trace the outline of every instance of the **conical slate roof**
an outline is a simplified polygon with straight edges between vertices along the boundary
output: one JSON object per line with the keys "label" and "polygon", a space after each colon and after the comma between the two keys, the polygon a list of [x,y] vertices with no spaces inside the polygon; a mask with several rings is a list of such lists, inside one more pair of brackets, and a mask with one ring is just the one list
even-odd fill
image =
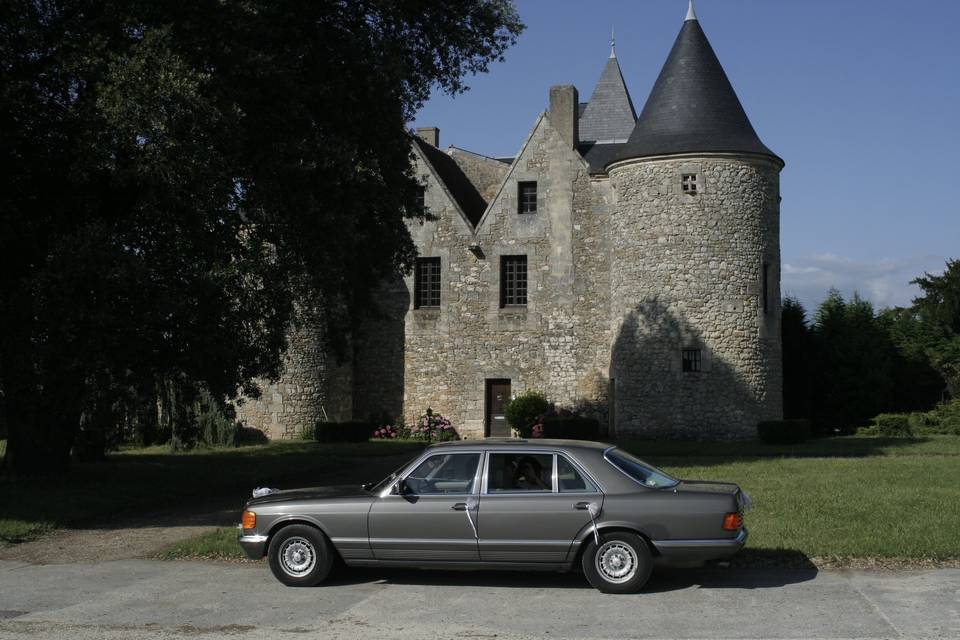
{"label": "conical slate roof", "polygon": [[780,159],[761,142],[748,119],[738,98],[691,8],[627,143],[622,146],[614,161],[632,158],[694,152],[741,152],[763,154]]}
{"label": "conical slate roof", "polygon": [[636,121],[636,113],[615,54],[612,51],[598,82],[579,120],[579,140],[585,142],[625,142],[633,131]]}

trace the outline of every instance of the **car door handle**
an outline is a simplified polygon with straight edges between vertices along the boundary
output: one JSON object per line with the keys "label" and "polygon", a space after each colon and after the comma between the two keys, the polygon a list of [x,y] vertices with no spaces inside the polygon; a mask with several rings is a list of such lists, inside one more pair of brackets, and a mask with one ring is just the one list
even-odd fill
{"label": "car door handle", "polygon": [[579,510],[588,510],[589,508],[589,502],[578,502],[573,505],[574,509]]}
{"label": "car door handle", "polygon": [[462,503],[455,503],[451,508],[452,510],[461,511],[466,511],[467,509],[467,505],[468,504],[460,502]]}

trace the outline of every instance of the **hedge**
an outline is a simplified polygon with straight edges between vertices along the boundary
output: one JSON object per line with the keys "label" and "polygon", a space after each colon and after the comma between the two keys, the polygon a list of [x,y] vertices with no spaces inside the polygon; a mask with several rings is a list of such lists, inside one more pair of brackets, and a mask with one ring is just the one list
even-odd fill
{"label": "hedge", "polygon": [[364,442],[369,439],[376,428],[373,424],[365,422],[353,421],[355,422],[318,422],[315,426],[315,436],[317,441],[323,443],[354,442]]}
{"label": "hedge", "polygon": [[542,437],[546,438],[567,439],[592,440],[598,439],[600,427],[599,422],[593,418],[570,416],[556,416],[552,417],[545,417],[542,422]]}
{"label": "hedge", "polygon": [[873,420],[874,431],[878,435],[900,437],[913,435],[908,414],[879,414]]}
{"label": "hedge", "polygon": [[803,442],[811,437],[811,428],[809,420],[795,419],[794,420],[764,421],[758,423],[757,428],[758,437],[762,442],[770,444],[794,444]]}

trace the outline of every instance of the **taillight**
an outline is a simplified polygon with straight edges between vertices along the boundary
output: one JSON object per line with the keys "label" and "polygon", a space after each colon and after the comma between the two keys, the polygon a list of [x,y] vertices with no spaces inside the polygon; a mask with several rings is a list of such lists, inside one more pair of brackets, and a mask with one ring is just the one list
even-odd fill
{"label": "taillight", "polygon": [[249,511],[244,511],[242,515],[242,529],[254,529],[256,526],[256,516],[255,512]]}
{"label": "taillight", "polygon": [[738,531],[742,526],[743,522],[741,514],[738,512],[732,512],[725,514],[723,521],[722,528],[729,531]]}

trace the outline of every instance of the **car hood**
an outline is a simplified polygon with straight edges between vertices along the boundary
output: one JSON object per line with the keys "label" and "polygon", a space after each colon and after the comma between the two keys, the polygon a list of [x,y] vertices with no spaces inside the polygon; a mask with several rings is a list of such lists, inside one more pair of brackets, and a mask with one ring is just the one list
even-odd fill
{"label": "car hood", "polygon": [[372,499],[372,495],[355,485],[337,485],[335,486],[328,486],[282,490],[257,498],[251,498],[246,505],[250,506],[295,501],[331,499],[342,498],[363,498]]}

